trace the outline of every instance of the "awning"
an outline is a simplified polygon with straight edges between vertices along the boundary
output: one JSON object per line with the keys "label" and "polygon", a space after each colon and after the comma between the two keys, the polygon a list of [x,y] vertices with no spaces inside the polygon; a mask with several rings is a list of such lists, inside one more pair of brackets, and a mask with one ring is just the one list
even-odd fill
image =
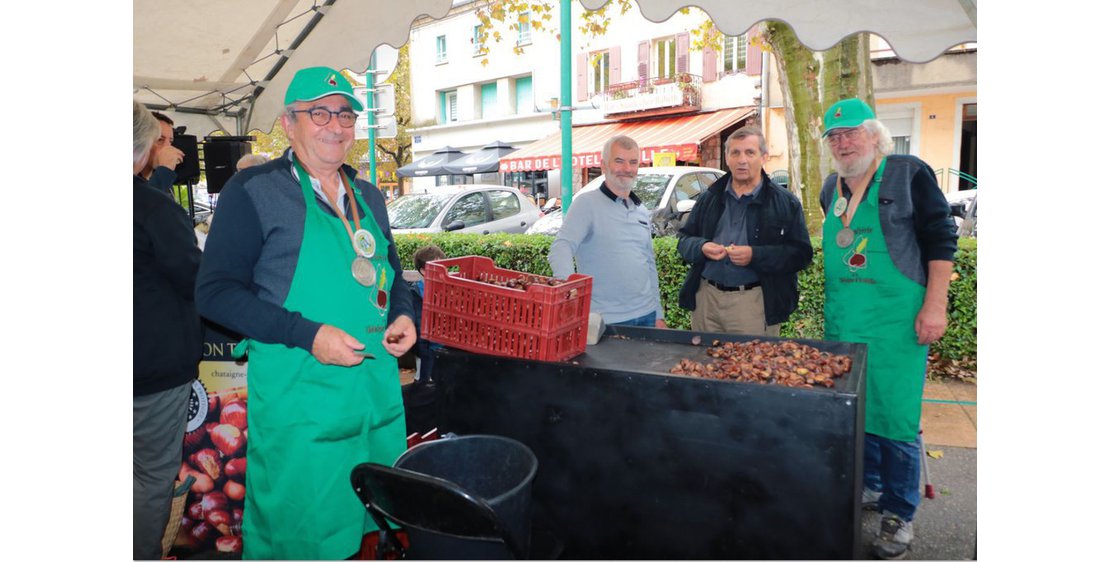
{"label": "awning", "polygon": [[499,158],[518,150],[511,145],[500,141],[496,141],[484,146],[476,152],[457,159],[444,166],[448,174],[463,175],[468,175],[493,172],[498,172]]}
{"label": "awning", "polygon": [[428,156],[404,166],[398,169],[396,173],[400,177],[420,177],[446,175],[452,174],[444,168],[448,162],[461,158],[465,154],[453,146],[445,146]]}
{"label": "awning", "polygon": [[[641,162],[650,162],[654,153],[675,152],[677,160],[690,161],[698,158],[701,143],[726,128],[755,113],[755,107],[740,107],[693,115],[628,122],[616,122],[580,126],[572,128],[573,168],[590,167],[600,167],[602,146],[610,138],[619,134],[627,135],[637,142],[641,149]],[[558,169],[561,165],[561,131],[539,140],[500,160],[500,172],[531,171]]]}

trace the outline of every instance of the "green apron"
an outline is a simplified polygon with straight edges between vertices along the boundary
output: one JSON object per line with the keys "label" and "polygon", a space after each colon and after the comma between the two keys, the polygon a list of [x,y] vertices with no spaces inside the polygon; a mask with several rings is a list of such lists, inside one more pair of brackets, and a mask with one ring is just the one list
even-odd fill
{"label": "green apron", "polygon": [[[844,227],[841,218],[829,211],[823,226],[823,246],[825,277],[825,339],[867,344],[866,387],[866,432],[899,441],[914,441],[918,434],[928,346],[916,343],[915,320],[924,300],[925,287],[901,273],[891,259],[881,227],[878,210],[879,188],[886,161],[885,157],[877,170],[868,193],[858,206],[849,226],[855,233],[853,242],[844,249],[835,243],[837,233]],[[838,184],[836,192],[837,199],[843,197]]]}
{"label": "green apron", "polygon": [[[377,281],[370,288],[357,283],[350,270],[355,253],[343,222],[320,209],[306,172],[296,163],[306,207],[304,233],[292,285],[283,306],[308,318],[336,326],[362,342],[374,357],[354,367],[323,365],[303,349],[248,340],[248,433],[246,495],[243,525],[243,559],[344,559],[357,552],[364,534],[377,529],[351,487],[349,476],[355,465],[369,461],[391,465],[405,449],[405,426],[396,359],[386,352],[381,342],[387,321],[388,295],[395,274],[388,260],[389,244],[371,213],[362,218],[362,228],[372,233],[377,247],[373,260]],[[354,202],[364,209],[370,209],[356,189]]]}

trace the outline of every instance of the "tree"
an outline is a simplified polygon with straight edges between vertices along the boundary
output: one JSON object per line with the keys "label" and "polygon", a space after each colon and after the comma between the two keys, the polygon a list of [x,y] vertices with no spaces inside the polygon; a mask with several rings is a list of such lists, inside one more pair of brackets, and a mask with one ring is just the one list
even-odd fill
{"label": "tree", "polygon": [[822,124],[824,112],[834,103],[844,98],[860,97],[874,108],[868,34],[861,33],[850,36],[826,51],[815,52],[802,45],[793,30],[785,23],[778,21],[767,21],[763,27],[763,40],[774,56],[784,99],[789,156],[791,186],[802,201],[811,234],[819,232],[824,219],[819,202],[819,195],[823,180],[831,169],[829,153],[823,151]]}

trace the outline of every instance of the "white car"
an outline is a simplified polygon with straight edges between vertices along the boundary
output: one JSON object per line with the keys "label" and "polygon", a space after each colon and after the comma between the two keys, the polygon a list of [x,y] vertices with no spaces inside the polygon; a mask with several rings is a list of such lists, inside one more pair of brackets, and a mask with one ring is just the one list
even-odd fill
{"label": "white car", "polygon": [[[977,189],[969,189],[949,192],[945,194],[950,208],[950,212],[956,224],[959,235],[966,237],[977,237],[977,214]],[[970,219],[972,219],[967,225],[963,224]]]}
{"label": "white car", "polygon": [[391,229],[394,234],[448,232],[458,232],[487,234],[500,232],[507,233],[523,233],[540,218],[541,213],[534,203],[516,189],[498,185],[469,184],[441,187],[430,193],[411,193],[399,197],[388,204],[387,209]]}
{"label": "white car", "polygon": [[[684,223],[697,197],[726,173],[718,169],[702,167],[679,166],[675,167],[639,167],[636,183],[633,187],[633,191],[642,201],[644,206],[652,215],[653,236],[663,236],[674,235]],[[562,211],[555,211],[545,216],[528,230],[528,234],[545,234],[555,236],[562,224]],[[604,180],[603,174],[589,182],[578,193],[582,193],[600,188]]]}

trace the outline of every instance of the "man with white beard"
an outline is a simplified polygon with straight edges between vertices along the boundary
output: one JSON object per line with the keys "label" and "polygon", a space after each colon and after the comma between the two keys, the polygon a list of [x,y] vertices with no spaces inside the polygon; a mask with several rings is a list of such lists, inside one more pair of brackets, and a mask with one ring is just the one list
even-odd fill
{"label": "man with white beard", "polygon": [[591,312],[601,314],[606,325],[628,325],[666,328],[659,293],[658,278],[652,241],[650,215],[632,189],[637,179],[640,156],[638,144],[630,137],[619,135],[608,140],[602,149],[602,171],[605,177],[600,189],[581,193],[575,197],[561,228],[550,248],[548,259],[555,277],[563,279],[576,272],[592,276]]}
{"label": "man with white beard", "polygon": [[919,430],[928,345],[940,339],[946,330],[947,293],[957,244],[955,226],[931,166],[914,156],[892,154],[893,144],[889,132],[866,103],[853,97],[830,106],[824,117],[824,137],[832,155],[836,172],[826,179],[819,199],[826,214],[823,231],[825,279],[825,339],[867,344],[864,473],[863,507],[882,510],[880,535],[873,545],[874,554],[883,559],[901,559],[913,538],[912,521],[919,501],[920,447]]}

